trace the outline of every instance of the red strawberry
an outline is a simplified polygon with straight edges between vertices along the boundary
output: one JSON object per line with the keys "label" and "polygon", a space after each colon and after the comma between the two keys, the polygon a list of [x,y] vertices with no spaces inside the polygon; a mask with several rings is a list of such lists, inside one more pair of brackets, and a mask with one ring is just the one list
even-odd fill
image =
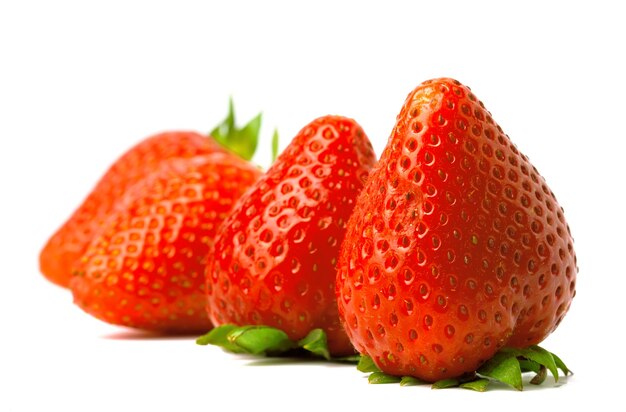
{"label": "red strawberry", "polygon": [[67,287],[70,280],[74,262],[84,253],[86,246],[98,230],[116,202],[129,188],[155,169],[165,159],[176,157],[186,158],[201,154],[223,151],[221,147],[213,140],[194,132],[184,132],[160,133],[144,140],[127,152],[113,164],[82,204],[48,241],[40,255],[40,269],[49,280],[61,286]]}
{"label": "red strawberry", "polygon": [[[188,158],[198,155],[225,151],[215,140],[191,131],[176,131],[163,133],[147,138],[129,150],[115,162],[103,176],[92,191],[74,213],[53,235],[47,242],[39,255],[40,271],[51,281],[61,286],[67,287],[70,280],[74,262],[84,253],[87,245],[99,229],[116,202],[128,189],[154,170],[165,160],[173,158]],[[231,100],[229,115],[219,127],[213,130],[212,135],[226,147],[237,148],[245,158],[250,159],[256,145],[256,137],[260,124],[259,115],[239,131],[235,128],[233,107]],[[248,145],[241,142],[251,142]]]}
{"label": "red strawberry", "polygon": [[516,148],[470,89],[451,79],[438,79],[423,83],[410,93],[399,115],[386,149],[362,192],[349,222],[338,265],[337,290],[339,311],[351,340],[359,352],[370,355],[381,370],[392,375],[410,375],[430,381],[453,377],[475,370],[503,346],[523,348],[538,343],[554,330],[564,317],[574,296],[577,268],[572,238],[561,207],[543,179],[525,156]]}
{"label": "red strawberry", "polygon": [[337,355],[350,353],[354,351],[339,322],[334,291],[335,268],[339,247],[356,198],[375,160],[371,144],[359,125],[353,120],[335,116],[326,116],[313,121],[300,132],[267,172],[239,201],[234,212],[225,222],[216,240],[215,251],[207,265],[208,314],[213,324],[266,325],[282,329],[293,340],[301,339],[314,328],[325,329],[331,354]]}
{"label": "red strawberry", "polygon": [[260,170],[233,154],[218,151],[212,154],[195,156],[187,159],[176,158],[158,163],[157,169],[126,191],[101,224],[97,235],[89,245],[78,266],[77,275],[69,282],[76,302],[85,311],[106,322],[149,330],[168,332],[185,332],[206,330],[210,325],[205,312],[204,271],[207,256],[211,251],[217,228],[229,213],[235,201],[260,175]]}

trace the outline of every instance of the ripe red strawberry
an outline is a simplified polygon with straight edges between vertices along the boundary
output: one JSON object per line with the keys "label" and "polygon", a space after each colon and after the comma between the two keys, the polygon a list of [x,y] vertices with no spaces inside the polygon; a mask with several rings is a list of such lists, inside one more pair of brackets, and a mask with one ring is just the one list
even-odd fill
{"label": "ripe red strawberry", "polygon": [[70,217],[51,237],[43,248],[39,257],[40,269],[46,278],[60,286],[67,287],[71,278],[74,262],[84,253],[87,246],[101,226],[119,198],[131,187],[158,167],[161,162],[173,158],[188,158],[198,155],[224,151],[223,146],[233,149],[247,159],[251,158],[255,148],[260,121],[259,115],[240,130],[235,127],[234,111],[231,100],[227,118],[211,133],[222,145],[218,144],[215,140],[191,131],[181,131],[161,133],[145,139],[130,149],[113,164],[100,180],[92,191]]}
{"label": "ripe red strawberry", "polygon": [[148,330],[167,332],[196,332],[211,328],[205,312],[204,272],[207,256],[211,251],[217,228],[229,213],[235,201],[261,174],[257,168],[234,154],[217,151],[213,153],[186,158],[176,158],[158,163],[157,169],[126,191],[108,214],[80,261],[76,275],[70,282],[75,301],[85,311],[106,322]]}
{"label": "ripe red strawberry", "polygon": [[410,375],[430,381],[453,377],[475,370],[503,346],[523,348],[538,343],[554,330],[565,315],[575,294],[577,267],[570,231],[556,198],[536,169],[509,139],[470,89],[451,79],[436,79],[424,83],[410,93],[399,115],[388,144],[362,192],[349,222],[338,265],[337,292],[340,313],[349,336],[358,351],[371,357],[382,371],[395,375]]}
{"label": "ripe red strawberry", "polygon": [[126,190],[157,168],[163,160],[176,157],[187,158],[197,155],[223,151],[221,147],[213,140],[194,132],[182,131],[163,133],[147,138],[129,150],[112,165],[81,205],[65,223],[54,233],[40,253],[40,270],[49,280],[61,286],[68,287],[74,263],[84,252],[87,245],[101,226],[114,205]]}
{"label": "ripe red strawberry", "polygon": [[335,116],[318,118],[303,128],[263,177],[240,199],[233,214],[227,218],[216,240],[215,251],[207,265],[208,316],[216,326],[227,324],[251,325],[267,325],[281,329],[293,340],[301,339],[315,327],[326,331],[330,353],[336,355],[355,353],[340,324],[337,312],[334,287],[338,250],[357,195],[375,161],[375,156],[371,144],[359,125],[353,120]]}

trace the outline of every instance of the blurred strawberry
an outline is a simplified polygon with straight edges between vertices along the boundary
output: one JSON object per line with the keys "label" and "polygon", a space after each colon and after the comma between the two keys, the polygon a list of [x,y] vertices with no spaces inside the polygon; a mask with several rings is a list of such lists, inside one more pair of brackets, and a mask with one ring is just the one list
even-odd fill
{"label": "blurred strawberry", "polygon": [[246,159],[250,159],[256,148],[261,119],[260,115],[251,120],[243,129],[236,129],[232,100],[230,101],[228,117],[212,131],[214,139],[191,131],[174,131],[157,134],[142,141],[123,154],[107,171],[82,203],[71,216],[51,237],[40,252],[39,261],[40,269],[46,278],[60,286],[67,287],[71,277],[74,263],[85,251],[87,246],[101,227],[114,206],[127,190],[158,168],[161,163],[172,158],[189,158],[199,155],[219,152],[224,153],[230,148]]}
{"label": "blurred strawberry", "polygon": [[70,283],[76,304],[92,315],[109,323],[162,332],[186,332],[203,331],[211,327],[205,311],[206,304],[204,270],[207,257],[211,252],[217,228],[228,215],[234,203],[247,188],[257,180],[261,173],[259,169],[235,154],[219,151],[187,158],[176,158],[161,162],[157,168],[125,193],[102,223],[95,238],[91,241],[77,266],[76,273]]}

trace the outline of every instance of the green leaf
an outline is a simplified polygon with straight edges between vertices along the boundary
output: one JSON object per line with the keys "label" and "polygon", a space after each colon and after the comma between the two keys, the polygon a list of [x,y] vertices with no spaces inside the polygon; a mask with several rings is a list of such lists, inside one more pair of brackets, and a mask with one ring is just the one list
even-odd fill
{"label": "green leaf", "polygon": [[461,382],[457,379],[453,378],[448,378],[450,379],[444,379],[434,382],[431,387],[433,389],[443,389],[447,388],[458,387],[459,386]]}
{"label": "green leaf", "polygon": [[557,366],[551,353],[544,349],[536,345],[534,345],[524,349],[522,349],[518,352],[525,358],[533,361],[537,363],[546,367],[551,373],[556,381],[558,381],[558,371]]}
{"label": "green leaf", "polygon": [[553,353],[551,353],[557,367],[563,371],[565,375],[568,375],[573,373],[557,355]]}
{"label": "green leaf", "polygon": [[490,380],[485,378],[477,378],[477,379],[466,382],[463,383],[458,386],[461,388],[468,389],[480,392],[485,392],[490,382]]}
{"label": "green leaf", "polygon": [[221,347],[226,350],[235,353],[243,353],[243,350],[234,344],[228,339],[228,335],[234,330],[238,328],[238,326],[230,324],[226,324],[215,328],[210,331],[206,334],[196,339],[196,343],[199,345],[207,345],[212,344]]}
{"label": "green leaf", "polygon": [[400,385],[403,386],[413,386],[425,384],[426,382],[423,381],[415,377],[411,376],[404,376],[401,378]]}
{"label": "green leaf", "polygon": [[526,359],[518,359],[522,373],[528,372],[532,372],[539,373],[540,369],[541,369],[541,365],[536,362]]}
{"label": "green leaf", "polygon": [[249,121],[243,128],[237,136],[237,144],[234,148],[234,151],[239,154],[245,159],[250,160],[253,156],[256,150],[258,143],[258,138],[261,126],[262,116],[260,113]]}
{"label": "green leaf", "polygon": [[222,144],[227,147],[227,143],[228,137],[232,132],[235,128],[235,122],[234,105],[232,97],[229,100],[228,113],[226,117],[222,122],[215,126],[213,130],[210,131],[209,135]]}
{"label": "green leaf", "polygon": [[518,390],[522,390],[523,388],[520,363],[516,357],[515,352],[511,351],[501,350],[495,354],[492,358],[487,361],[478,369],[477,373],[483,376],[491,378],[504,383]]}
{"label": "green leaf", "polygon": [[196,344],[205,346],[211,344],[210,337],[211,332],[209,332],[197,338],[196,339]]}
{"label": "green leaf", "polygon": [[374,362],[372,358],[366,355],[362,355],[357,366],[357,370],[367,373],[372,372],[381,372],[380,370]]}
{"label": "green leaf", "polygon": [[272,163],[275,161],[278,155],[279,145],[279,136],[278,131],[279,130],[275,129],[272,138]]}
{"label": "green leaf", "polygon": [[263,354],[282,353],[290,349],[294,348],[295,344],[287,335],[284,331],[276,328],[265,326],[250,325],[237,328],[231,331],[227,336],[227,340],[246,353],[257,355]]}
{"label": "green leaf", "polygon": [[402,379],[401,377],[387,374],[382,372],[372,372],[368,377],[368,382],[371,384],[381,384],[396,383],[400,383]]}
{"label": "green leaf", "polygon": [[326,360],[330,360],[331,358],[327,343],[327,337],[325,332],[321,329],[314,329],[309,332],[309,334],[298,342],[298,346],[318,356],[325,358]]}
{"label": "green leaf", "polygon": [[232,97],[229,101],[229,110],[226,118],[211,131],[210,135],[223,146],[239,155],[246,160],[250,160],[256,151],[261,124],[262,115],[259,114],[249,121],[243,128],[239,129],[236,126],[234,107]]}
{"label": "green leaf", "polygon": [[[571,373],[559,357],[537,346],[533,346],[525,349],[511,348],[503,348],[487,361],[475,372],[468,373],[455,378],[445,379],[433,383],[431,387],[435,389],[451,388],[456,387],[482,392],[487,390],[489,383],[493,380],[501,382],[518,390],[523,390],[522,373],[531,372],[537,374],[531,379],[530,384],[540,384],[544,382],[553,360],[554,366],[560,369],[566,374]],[[424,382],[410,376],[399,377],[386,374],[377,367],[372,358],[363,354],[356,368],[362,372],[371,372],[368,378],[369,383],[398,383],[402,386],[416,385]]]}
{"label": "green leaf", "polygon": [[332,357],[327,343],[327,335],[323,329],[313,329],[302,339],[296,342],[290,339],[286,333],[278,328],[262,325],[254,325],[238,326],[229,324],[217,327],[201,337],[197,338],[196,343],[202,345],[212,344],[234,353],[243,353],[257,355],[277,356],[282,355],[296,356],[311,355],[331,361],[357,364],[361,360],[361,356],[357,354],[340,357]]}
{"label": "green leaf", "polygon": [[235,119],[234,102],[232,96],[230,96],[229,99],[228,113],[226,118],[225,121],[227,125],[230,130],[234,130],[235,128],[235,123],[236,125]]}

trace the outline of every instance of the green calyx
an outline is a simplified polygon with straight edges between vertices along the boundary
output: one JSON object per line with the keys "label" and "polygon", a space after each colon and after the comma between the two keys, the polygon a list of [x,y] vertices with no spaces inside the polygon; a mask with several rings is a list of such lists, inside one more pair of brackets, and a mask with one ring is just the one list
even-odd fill
{"label": "green calyx", "polygon": [[197,338],[196,343],[200,345],[212,345],[219,346],[228,352],[264,356],[286,356],[316,358],[335,361],[342,361],[351,362],[357,359],[353,357],[339,358],[332,357],[329,351],[325,332],[321,329],[313,329],[302,339],[295,341],[290,339],[285,332],[277,328],[261,325],[253,325],[239,326],[227,324],[215,328],[201,337]]}
{"label": "green calyx", "polygon": [[[457,387],[482,392],[486,391],[490,382],[500,382],[520,391],[523,389],[523,373],[535,373],[534,377],[528,383],[535,385],[539,385],[545,382],[548,372],[553,376],[555,382],[559,381],[559,369],[566,376],[573,373],[558,356],[538,346],[534,345],[524,349],[510,348],[503,348],[487,361],[476,371],[458,378],[445,379],[432,383],[431,388],[436,389],[452,388]],[[368,381],[373,384],[384,383],[399,383],[403,386],[427,384],[411,376],[401,377],[386,374],[379,369],[370,357],[363,355],[357,366],[358,371],[369,373]]]}
{"label": "green calyx", "polygon": [[[369,373],[368,382],[372,384],[399,384],[403,386],[425,385],[429,383],[412,376],[398,376],[387,374],[381,371],[371,357],[364,355],[359,355],[344,357],[333,357],[329,352],[326,333],[321,329],[313,329],[304,338],[292,341],[284,331],[277,328],[261,325],[251,325],[241,326],[226,324],[215,328],[195,340],[198,345],[214,345],[232,353],[260,356],[284,356],[300,358],[319,359],[338,362],[355,363],[359,371]],[[552,375],[555,383],[560,380],[559,370],[566,376],[573,373],[558,356],[538,346],[534,345],[524,349],[512,348],[503,348],[477,370],[459,377],[440,380],[431,384],[431,389],[461,388],[481,392],[486,391],[491,383],[498,382],[509,386],[517,390],[523,390],[523,374],[534,373],[533,377],[527,382],[533,385],[543,384],[546,380],[548,373]]]}
{"label": "green calyx", "polygon": [[[229,102],[228,114],[225,119],[214,128],[209,134],[213,138],[222,146],[238,155],[244,159],[250,161],[255,154],[258,144],[262,120],[262,114],[260,113],[249,121],[246,125],[241,128],[236,127],[236,123],[233,99],[230,97]],[[278,130],[274,129],[271,141],[271,163],[273,163],[278,156],[279,144],[279,137]]]}
{"label": "green calyx", "polygon": [[260,113],[249,121],[246,125],[241,128],[236,127],[234,107],[232,97],[229,101],[229,106],[228,113],[225,119],[208,134],[224,147],[234,152],[246,160],[251,160],[257,149],[259,134],[261,126],[262,114]]}
{"label": "green calyx", "polygon": [[279,147],[279,136],[278,131],[276,128],[273,133],[272,140],[272,156],[271,160],[273,164],[278,155]]}

